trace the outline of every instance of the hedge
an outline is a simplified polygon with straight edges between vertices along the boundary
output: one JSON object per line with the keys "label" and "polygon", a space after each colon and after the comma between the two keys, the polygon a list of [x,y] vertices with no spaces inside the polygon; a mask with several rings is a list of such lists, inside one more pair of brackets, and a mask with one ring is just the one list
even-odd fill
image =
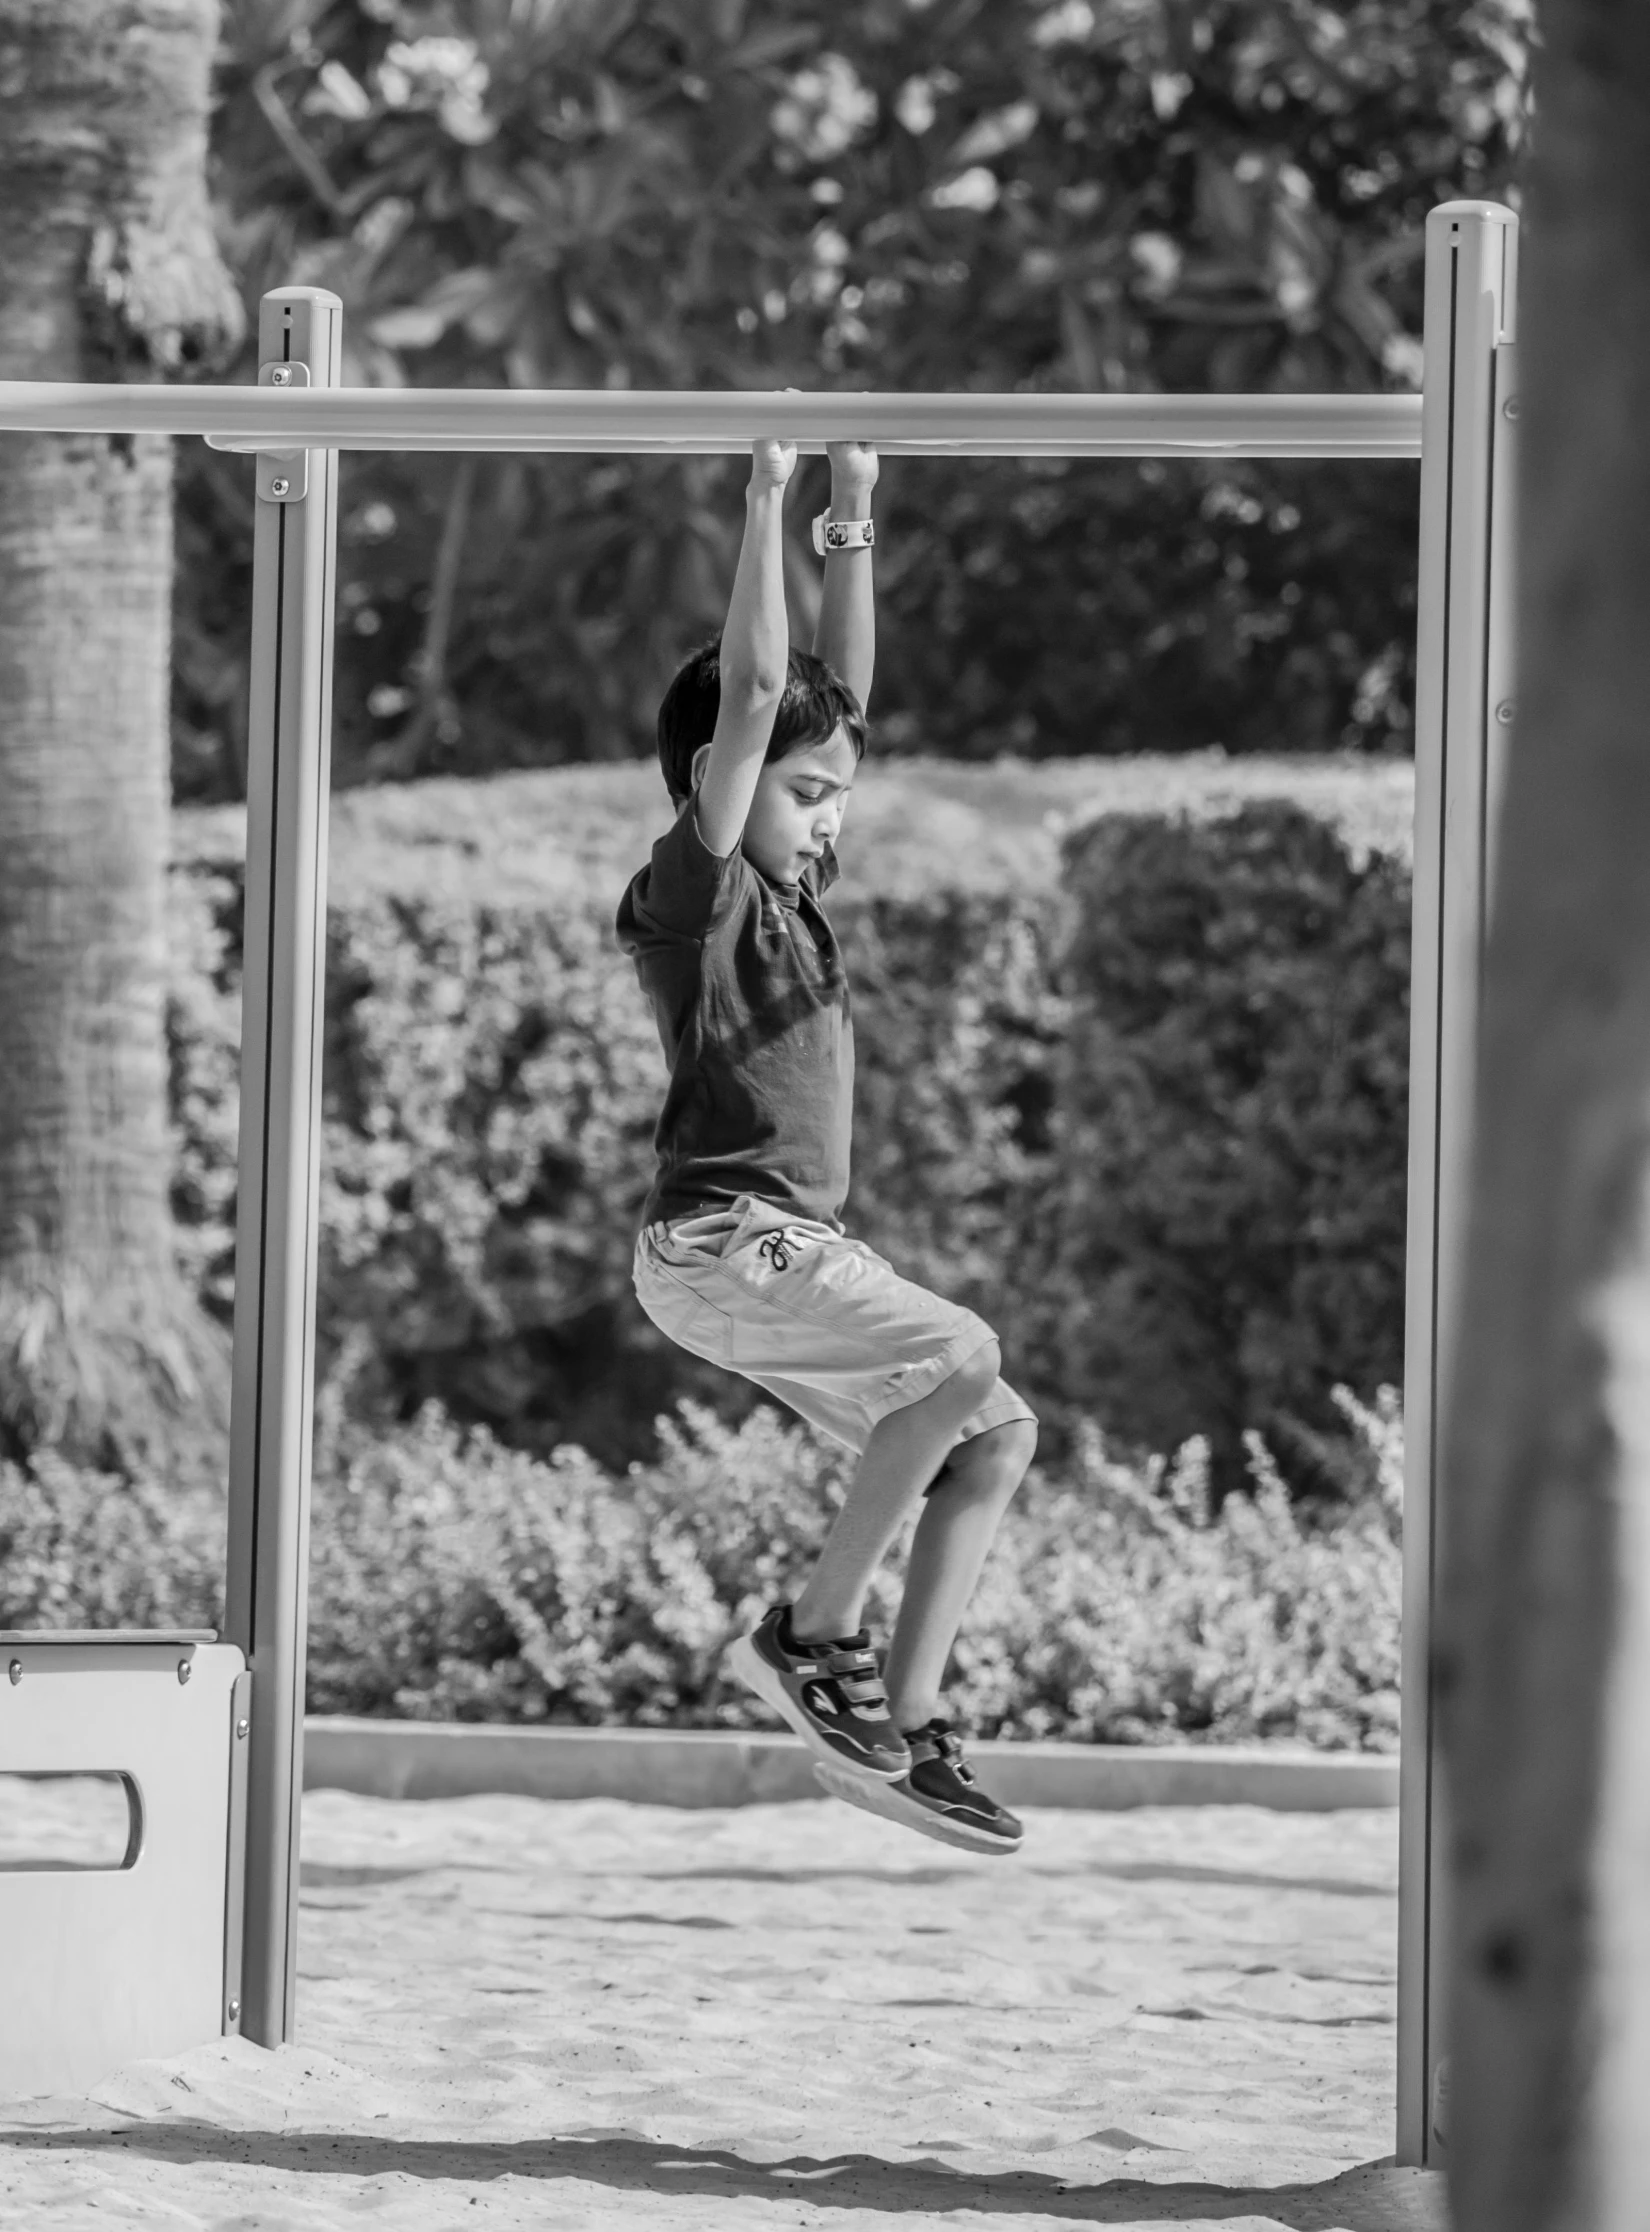
{"label": "hedge", "polygon": [[1211,825],[1122,816],[1096,824],[1068,847],[1067,878],[1076,913],[1064,957],[1073,1021],[1060,1053],[1054,1171],[1035,1208],[1042,1255],[1055,1268],[1037,1324],[1054,1384],[1126,1439],[1165,1449],[1192,1427],[1211,1439],[1223,1479],[1239,1476],[1244,1430],[1258,1427],[1293,1477],[1330,1485],[1335,1469],[1327,1388],[1338,1381],[1366,1391],[1402,1378],[1408,1078],[1409,872],[1389,856],[1355,861],[1332,829],[1295,808],[1257,805]]}
{"label": "hedge", "polygon": [[[852,1226],[915,1276],[982,1309],[1001,1332],[1007,1368],[1044,1412],[1050,1456],[1071,1446],[1077,1418],[1094,1416],[1120,1445],[1165,1450],[1198,1433],[1210,1439],[1217,1493],[1242,1477],[1244,1429],[1261,1428],[1296,1485],[1330,1483],[1345,1439],[1328,1391],[1343,1382],[1366,1398],[1401,1374],[1408,871],[1393,855],[1355,856],[1335,827],[1291,803],[1267,800],[1218,817],[1111,814],[1069,838],[1059,886],[1007,892],[928,890],[838,908],[853,979],[859,1054]],[[654,1456],[653,1418],[687,1395],[737,1421],[748,1404],[739,1383],[666,1349],[634,1306],[627,1271],[661,1081],[660,1056],[628,964],[612,945],[611,902],[492,893],[483,857],[469,877],[338,892],[329,937],[321,1271],[321,1375],[343,1371],[357,1416],[405,1420],[433,1397],[456,1419],[542,1455],[569,1439],[612,1467]],[[240,888],[234,866],[196,858],[174,876],[175,968],[170,1021],[180,1247],[213,1308],[230,1307]]]}

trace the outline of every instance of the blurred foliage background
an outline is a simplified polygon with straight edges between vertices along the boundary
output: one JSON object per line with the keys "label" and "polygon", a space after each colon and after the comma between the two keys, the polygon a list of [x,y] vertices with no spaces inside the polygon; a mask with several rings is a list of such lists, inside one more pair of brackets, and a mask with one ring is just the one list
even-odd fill
{"label": "blurred foliage background", "polygon": [[[668,387],[1231,391],[1407,388],[1418,383],[1422,228],[1430,205],[1457,195],[1513,196],[1529,24],[1526,0],[1367,0],[1333,9],[1293,0],[779,0],[235,0],[228,13],[211,163],[222,245],[248,299],[289,280],[333,286],[346,302],[350,382]],[[1411,466],[898,461],[880,486],[878,745],[974,758],[1189,750],[1402,752],[1408,747],[1416,473]],[[738,522],[736,461],[353,456],[346,461],[336,770],[341,783],[646,754],[661,685],[686,647],[720,622]],[[180,459],[174,790],[183,799],[229,798],[242,787],[251,496],[246,464],[191,444]],[[792,525],[799,624],[814,593],[804,523],[825,498],[822,465],[798,474]]]}

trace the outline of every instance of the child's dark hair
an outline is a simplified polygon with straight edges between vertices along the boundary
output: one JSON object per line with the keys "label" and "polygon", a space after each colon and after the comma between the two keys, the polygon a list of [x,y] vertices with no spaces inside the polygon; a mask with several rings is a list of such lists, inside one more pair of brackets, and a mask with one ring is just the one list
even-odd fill
{"label": "child's dark hair", "polygon": [[[856,697],[824,660],[794,647],[789,650],[785,687],[777,710],[765,761],[771,762],[828,739],[840,724],[851,743],[857,760],[867,748],[867,723]],[[720,637],[705,644],[685,661],[665,692],[657,719],[659,761],[672,799],[679,805],[693,793],[692,763],[696,750],[713,739],[720,703]]]}

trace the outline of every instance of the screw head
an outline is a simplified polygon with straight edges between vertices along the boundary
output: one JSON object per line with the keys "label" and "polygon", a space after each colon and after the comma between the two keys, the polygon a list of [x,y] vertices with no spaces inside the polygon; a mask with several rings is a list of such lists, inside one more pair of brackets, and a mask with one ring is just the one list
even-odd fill
{"label": "screw head", "polygon": [[9,1680],[12,1686],[17,1686],[22,1680],[24,1671],[22,1662],[18,1659],[14,1658],[9,1662],[8,1669]]}
{"label": "screw head", "polygon": [[177,1668],[177,1678],[180,1685],[186,1685],[192,1676],[192,1663],[187,1657],[178,1661]]}
{"label": "screw head", "polygon": [[1516,710],[1515,703],[1511,700],[1507,700],[1498,705],[1495,709],[1495,719],[1502,726],[1510,725],[1515,718]]}
{"label": "screw head", "polygon": [[285,386],[290,384],[292,376],[289,367],[277,367],[272,370],[271,377],[271,384],[277,386]]}
{"label": "screw head", "polygon": [[228,2004],[228,2013],[230,2020],[235,2021],[239,2019],[241,2008],[241,2002],[237,1999],[231,1999]]}
{"label": "screw head", "polygon": [[290,484],[286,477],[277,477],[271,480],[271,488],[272,494],[278,497],[284,497],[288,492]]}
{"label": "screw head", "polygon": [[243,1740],[248,1736],[250,1725],[249,1719],[241,1718],[236,1721],[235,1728],[236,1737]]}
{"label": "screw head", "polygon": [[1510,421],[1516,421],[1520,415],[1520,405],[1519,398],[1515,396],[1508,399],[1503,407],[1503,415]]}

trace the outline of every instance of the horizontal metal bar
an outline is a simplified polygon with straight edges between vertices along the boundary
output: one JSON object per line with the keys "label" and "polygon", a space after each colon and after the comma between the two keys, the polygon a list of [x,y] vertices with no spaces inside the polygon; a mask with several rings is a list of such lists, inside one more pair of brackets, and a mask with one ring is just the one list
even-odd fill
{"label": "horizontal metal bar", "polygon": [[813,454],[832,439],[868,439],[886,454],[1124,456],[1419,457],[1421,446],[1420,395],[1040,395],[367,388],[339,390],[0,382],[0,431],[196,434],[225,450],[371,449],[693,454],[737,453],[762,436],[792,438]]}
{"label": "horizontal metal bar", "polygon": [[27,1645],[34,1647],[84,1646],[90,1644],[126,1647],[137,1646],[174,1646],[214,1644],[218,1639],[217,1631],[176,1627],[153,1629],[92,1629],[0,1630],[0,1646]]}

